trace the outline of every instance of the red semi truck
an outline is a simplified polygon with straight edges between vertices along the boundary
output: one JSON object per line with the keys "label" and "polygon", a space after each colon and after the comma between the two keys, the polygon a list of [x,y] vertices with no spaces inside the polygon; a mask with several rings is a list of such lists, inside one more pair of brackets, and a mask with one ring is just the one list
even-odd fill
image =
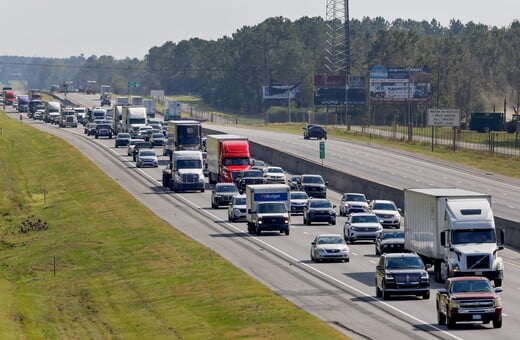
{"label": "red semi truck", "polygon": [[209,182],[213,184],[219,182],[233,182],[232,177],[232,172],[246,170],[250,168],[251,160],[250,155],[248,138],[242,136],[226,134],[221,134],[219,135],[208,135],[206,143],[207,151],[207,160],[209,175]]}
{"label": "red semi truck", "polygon": [[14,104],[16,97],[15,91],[11,89],[4,89],[3,92],[4,104],[6,105],[10,105],[12,106]]}

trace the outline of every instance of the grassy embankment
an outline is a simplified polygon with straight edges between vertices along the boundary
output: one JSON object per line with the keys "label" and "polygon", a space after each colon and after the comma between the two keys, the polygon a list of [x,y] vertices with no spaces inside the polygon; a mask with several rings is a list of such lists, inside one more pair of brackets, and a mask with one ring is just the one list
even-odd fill
{"label": "grassy embankment", "polygon": [[[210,250],[188,238],[157,217],[109,178],[75,149],[57,138],[40,132],[0,113],[0,230],[0,334],[2,338],[126,338],[153,339],[157,338],[220,339],[238,338],[319,339],[342,338],[340,334],[320,320],[297,308],[218,256]],[[39,227],[38,219],[48,224],[48,229]],[[22,233],[25,219],[30,222]]]}

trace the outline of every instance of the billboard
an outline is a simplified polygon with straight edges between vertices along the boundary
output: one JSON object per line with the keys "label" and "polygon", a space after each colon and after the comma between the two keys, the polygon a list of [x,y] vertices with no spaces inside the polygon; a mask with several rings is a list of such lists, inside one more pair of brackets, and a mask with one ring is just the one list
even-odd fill
{"label": "billboard", "polygon": [[426,67],[421,68],[403,67],[398,67],[388,68],[382,65],[375,65],[370,69],[369,94],[370,100],[374,102],[405,102],[409,101],[424,102],[431,100],[431,70]]}
{"label": "billboard", "polygon": [[266,100],[292,99],[294,99],[300,96],[300,90],[299,85],[277,85],[263,86],[262,93],[263,91],[263,99]]}
{"label": "billboard", "polygon": [[[314,105],[345,105],[347,97],[347,75],[324,74],[322,75],[314,75]],[[365,76],[349,76],[348,81],[348,105],[362,105],[366,104],[365,85]]]}

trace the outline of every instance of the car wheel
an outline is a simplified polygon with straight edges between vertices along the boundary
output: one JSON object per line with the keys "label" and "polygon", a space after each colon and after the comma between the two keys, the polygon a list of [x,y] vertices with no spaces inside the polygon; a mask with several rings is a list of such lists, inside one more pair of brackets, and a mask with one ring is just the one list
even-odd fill
{"label": "car wheel", "polygon": [[287,230],[284,230],[284,233],[287,237],[290,233],[290,230],[289,229],[285,229]]}
{"label": "car wheel", "polygon": [[315,258],[312,251],[310,253],[310,257],[311,261],[315,262]]}
{"label": "car wheel", "polygon": [[455,328],[456,324],[456,322],[453,318],[449,317],[449,312],[447,316],[446,314],[446,319],[447,327],[448,329],[452,329]]}
{"label": "car wheel", "polygon": [[377,284],[377,280],[375,281],[376,293],[376,297],[382,297],[382,292],[380,288],[379,288]]}
{"label": "car wheel", "polygon": [[439,310],[439,307],[437,307],[437,320],[439,325],[445,325],[446,323],[446,318],[444,314]]}
{"label": "car wheel", "polygon": [[332,220],[330,224],[332,225],[336,225],[336,220],[333,220],[333,222]]}
{"label": "car wheel", "polygon": [[388,300],[390,298],[390,294],[387,292],[386,291],[384,283],[382,286],[382,292],[383,300]]}
{"label": "car wheel", "polygon": [[256,235],[259,236],[261,235],[261,229],[258,225],[255,230]]}
{"label": "car wheel", "polygon": [[234,219],[232,218],[233,217],[228,214],[228,221],[230,222],[234,222]]}
{"label": "car wheel", "polygon": [[422,296],[423,298],[423,299],[427,300],[430,299],[430,291],[425,292]]}
{"label": "car wheel", "polygon": [[212,200],[211,205],[211,207],[214,209],[218,208],[218,204],[217,206]]}
{"label": "car wheel", "polygon": [[380,252],[376,244],[375,249],[375,253],[376,255],[380,255]]}
{"label": "car wheel", "polygon": [[501,328],[502,326],[502,319],[500,316],[500,318],[493,320],[493,327],[496,328]]}
{"label": "car wheel", "polygon": [[307,225],[307,220],[304,214],[303,219],[303,224]]}

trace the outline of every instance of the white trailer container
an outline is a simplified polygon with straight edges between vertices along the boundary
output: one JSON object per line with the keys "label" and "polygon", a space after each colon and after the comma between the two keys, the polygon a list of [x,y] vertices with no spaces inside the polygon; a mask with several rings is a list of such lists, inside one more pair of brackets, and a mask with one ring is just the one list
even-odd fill
{"label": "white trailer container", "polygon": [[255,232],[258,236],[263,231],[278,231],[289,236],[290,228],[290,186],[283,184],[259,184],[257,185],[248,185],[246,188],[246,199],[247,213],[246,217],[249,233]]}
{"label": "white trailer container", "polygon": [[491,206],[491,195],[455,188],[429,188],[425,189],[404,189],[405,220],[405,249],[415,252],[421,256],[425,262],[434,265],[435,279],[440,282],[449,277],[468,275],[485,276],[494,281],[496,286],[501,286],[503,277],[503,265],[502,260],[497,254],[497,250],[503,249],[504,231],[500,230],[498,237],[496,232],[493,213]]}

